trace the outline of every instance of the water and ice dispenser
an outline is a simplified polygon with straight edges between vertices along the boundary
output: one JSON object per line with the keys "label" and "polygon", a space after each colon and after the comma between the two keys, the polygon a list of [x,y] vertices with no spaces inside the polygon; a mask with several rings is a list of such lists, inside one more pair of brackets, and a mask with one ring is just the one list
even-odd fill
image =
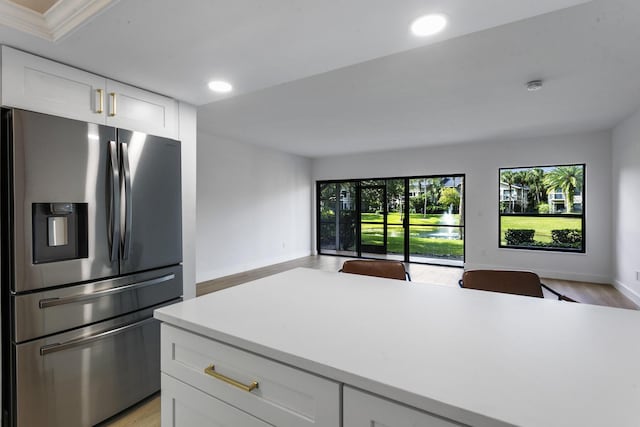
{"label": "water and ice dispenser", "polygon": [[87,214],[88,207],[87,203],[78,203],[59,202],[55,203],[33,203],[33,263],[36,264],[82,258],[88,258],[88,237]]}

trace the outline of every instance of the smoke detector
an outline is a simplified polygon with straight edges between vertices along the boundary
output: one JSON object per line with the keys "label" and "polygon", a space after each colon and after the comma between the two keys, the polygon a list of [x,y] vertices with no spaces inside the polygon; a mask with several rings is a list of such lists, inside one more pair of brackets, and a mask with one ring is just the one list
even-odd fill
{"label": "smoke detector", "polygon": [[543,81],[541,80],[533,80],[528,82],[527,82],[526,86],[528,91],[537,91],[543,88]]}

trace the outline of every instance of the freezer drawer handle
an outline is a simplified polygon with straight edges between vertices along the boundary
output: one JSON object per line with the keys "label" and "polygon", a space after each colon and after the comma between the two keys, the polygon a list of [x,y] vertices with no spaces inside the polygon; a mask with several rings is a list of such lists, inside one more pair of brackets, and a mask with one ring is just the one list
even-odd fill
{"label": "freezer drawer handle", "polygon": [[50,307],[74,303],[87,300],[98,298],[123,292],[141,288],[153,285],[175,279],[175,274],[172,273],[164,276],[144,281],[94,292],[85,294],[81,294],[60,298],[50,298],[39,300],[39,307],[42,309]]}
{"label": "freezer drawer handle", "polygon": [[152,322],[157,322],[156,318],[150,317],[141,321],[93,335],[68,341],[64,343],[58,343],[44,346],[40,348],[40,352],[41,356],[81,346],[116,335]]}
{"label": "freezer drawer handle", "polygon": [[205,374],[209,375],[228,384],[229,384],[247,392],[250,392],[255,389],[259,389],[259,384],[257,381],[253,381],[248,385],[244,384],[224,375],[221,374],[215,371],[215,365],[210,365],[204,369]]}

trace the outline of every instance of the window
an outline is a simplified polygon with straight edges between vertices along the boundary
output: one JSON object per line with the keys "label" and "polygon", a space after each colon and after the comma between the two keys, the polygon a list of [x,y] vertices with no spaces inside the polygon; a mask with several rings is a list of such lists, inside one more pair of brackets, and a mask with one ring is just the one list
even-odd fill
{"label": "window", "polygon": [[330,254],[458,266],[462,266],[464,259],[464,175],[459,175],[388,178],[342,181],[328,181],[318,182],[317,190],[318,198],[318,253]]}
{"label": "window", "polygon": [[535,249],[585,253],[585,164],[580,164],[567,165],[509,168],[499,169],[499,246],[504,248]]}

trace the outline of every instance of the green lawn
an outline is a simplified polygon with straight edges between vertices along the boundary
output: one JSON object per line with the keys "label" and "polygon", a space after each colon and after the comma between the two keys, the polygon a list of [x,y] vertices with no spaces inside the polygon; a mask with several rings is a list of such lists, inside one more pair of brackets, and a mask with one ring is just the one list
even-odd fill
{"label": "green lawn", "polygon": [[[412,214],[410,216],[410,225],[431,226],[434,227],[415,227],[410,236],[410,250],[412,255],[442,257],[452,259],[462,259],[464,251],[463,241],[438,237],[420,237],[417,230],[426,231],[427,228],[435,234],[439,231],[438,226],[443,226],[443,214]],[[404,253],[404,229],[402,225],[402,213],[388,213],[387,220],[388,225],[387,248],[388,253],[400,254]],[[362,221],[380,223],[378,224],[361,224],[362,244],[383,246],[383,214],[362,213]],[[460,214],[452,214],[451,225],[459,225]]]}
{"label": "green lawn", "polygon": [[[411,213],[410,216],[410,223],[416,225],[437,225],[442,224],[442,220],[443,214],[425,214],[427,215]],[[367,213],[362,213],[362,221],[383,222],[383,214]],[[388,224],[402,224],[402,214],[397,212],[392,212],[387,215],[387,220]],[[459,225],[459,214],[452,214],[453,220],[451,225]]]}
{"label": "green lawn", "polygon": [[[462,259],[464,249],[462,240],[456,240],[434,237],[420,237],[412,234],[410,237],[410,251],[412,255],[422,255],[451,258],[456,259]],[[382,225],[366,224],[362,224],[362,243],[372,245],[383,245],[383,232]],[[402,227],[396,227],[398,230],[389,225],[387,241],[387,252],[390,253],[402,254],[404,250],[404,237],[401,231]]]}
{"label": "green lawn", "polygon": [[542,242],[552,242],[551,230],[560,229],[582,229],[582,222],[580,218],[544,217],[531,217],[505,216],[501,218],[501,244],[506,245],[505,236],[506,229],[535,229],[534,241]]}

